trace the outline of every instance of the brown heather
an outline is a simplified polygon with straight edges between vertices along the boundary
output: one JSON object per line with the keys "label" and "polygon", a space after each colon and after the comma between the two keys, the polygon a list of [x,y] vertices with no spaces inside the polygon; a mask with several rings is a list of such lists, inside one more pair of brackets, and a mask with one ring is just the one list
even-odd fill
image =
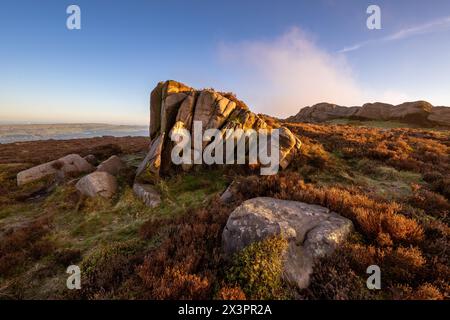
{"label": "brown heather", "polygon": [[[449,297],[450,262],[448,251],[450,244],[450,229],[448,225],[450,187],[450,141],[448,132],[407,128],[383,129],[337,125],[298,124],[286,124],[303,142],[301,154],[296,157],[286,171],[269,177],[251,175],[242,168],[225,168],[227,181],[236,180],[238,188],[235,202],[222,205],[217,193],[201,194],[201,201],[192,203],[196,190],[209,186],[216,179],[204,179],[199,171],[188,177],[180,174],[175,185],[187,183],[189,187],[181,191],[162,185],[165,203],[175,203],[179,209],[175,215],[167,204],[150,212],[131,198],[125,197],[126,203],[115,198],[110,205],[86,201],[75,196],[69,187],[59,194],[50,194],[59,201],[35,202],[36,211],[31,211],[33,220],[3,235],[0,244],[0,277],[12,284],[30,269],[20,267],[47,260],[49,254],[59,269],[54,269],[65,277],[63,264],[78,262],[87,273],[82,291],[55,295],[60,298],[125,299],[253,299],[261,295],[267,283],[254,281],[249,288],[243,279],[255,279],[245,260],[229,261],[223,258],[221,244],[222,232],[230,213],[244,200],[259,196],[267,196],[322,205],[352,220],[356,230],[349,241],[332,255],[317,262],[309,289],[287,294],[278,288],[269,292],[271,298],[293,297],[303,299],[444,299]],[[36,191],[18,189],[14,182],[15,175],[25,164],[4,167],[0,173],[0,215],[9,218],[14,210],[29,209],[22,202]],[[45,162],[59,145],[56,140],[49,143],[9,145],[0,149],[0,163],[17,163],[14,147],[29,155],[25,160],[34,163]],[[86,242],[78,248],[58,247],[56,223],[61,215],[74,221],[76,229],[64,230],[65,234],[75,234],[78,240],[99,231],[103,241]],[[103,145],[96,138],[91,148],[101,158],[117,149],[129,154],[145,149],[146,141],[134,141],[130,149],[126,149],[126,139],[120,139],[120,146],[109,140]],[[382,291],[371,291],[366,288],[366,268],[374,263],[382,269]],[[108,234],[104,232],[127,214],[135,221],[144,215],[144,220],[138,224],[126,225],[120,233]],[[262,265],[278,264],[265,249],[256,245],[246,257],[260,257]],[[33,295],[24,290],[6,286],[0,287],[0,296],[25,298]],[[81,150],[85,145],[61,142],[63,152]],[[37,277],[40,285],[52,277],[41,272]],[[120,183],[121,190],[126,190],[130,179],[124,178]],[[235,276],[230,278],[229,270],[237,265]],[[45,219],[47,212],[52,212],[52,221]],[[270,122],[276,127],[278,120],[271,117]],[[174,198],[173,193],[180,193],[184,198]],[[42,299],[56,296],[42,293]],[[109,217],[110,224],[101,224]],[[276,285],[279,277],[272,277]],[[66,228],[65,222],[57,227]]]}

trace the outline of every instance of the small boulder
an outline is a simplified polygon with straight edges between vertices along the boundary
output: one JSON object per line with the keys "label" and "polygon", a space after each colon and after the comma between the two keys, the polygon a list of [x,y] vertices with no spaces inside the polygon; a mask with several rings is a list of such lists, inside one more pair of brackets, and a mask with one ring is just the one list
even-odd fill
{"label": "small boulder", "polygon": [[96,171],[80,179],[76,185],[76,189],[82,194],[86,196],[92,197],[99,196],[106,198],[110,198],[116,193],[117,189],[117,183],[116,178],[107,172]]}
{"label": "small boulder", "polygon": [[236,200],[237,200],[237,195],[236,197],[238,190],[238,186],[239,182],[233,181],[227,188],[220,196],[220,201],[223,203],[230,203]]}
{"label": "small boulder", "polygon": [[98,162],[97,158],[94,155],[90,154],[86,156],[82,159],[84,159],[91,164],[91,165],[96,166]]}
{"label": "small boulder", "polygon": [[161,202],[161,198],[159,193],[158,192],[152,185],[146,184],[135,183],[133,186],[133,190],[136,196],[145,203],[148,207],[153,208],[158,206]]}
{"label": "small boulder", "polygon": [[123,162],[122,161],[118,156],[114,155],[104,161],[97,167],[97,171],[110,173],[112,175],[117,175],[119,172],[124,166]]}
{"label": "small boulder", "polygon": [[17,175],[17,179],[18,187],[28,183],[36,181],[48,176],[53,175],[62,178],[66,177],[67,175],[71,175],[83,173],[91,172],[95,169],[90,163],[77,154],[71,154],[56,160],[42,164],[28,169],[20,172]]}
{"label": "small boulder", "polygon": [[225,253],[230,255],[239,251],[256,241],[261,241],[272,236],[281,236],[288,240],[289,246],[284,258],[283,275],[284,280],[298,288],[306,288],[309,284],[309,278],[313,271],[314,263],[319,259],[333,252],[338,245],[343,243],[354,227],[351,221],[335,213],[324,207],[293,201],[282,200],[264,197],[259,197],[246,201],[232,212],[223,231],[222,240]]}

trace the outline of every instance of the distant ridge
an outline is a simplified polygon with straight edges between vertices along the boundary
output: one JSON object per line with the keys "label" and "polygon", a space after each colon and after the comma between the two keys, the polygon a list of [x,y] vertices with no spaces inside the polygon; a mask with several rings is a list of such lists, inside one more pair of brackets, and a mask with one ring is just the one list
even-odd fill
{"label": "distant ridge", "polygon": [[328,103],[321,103],[308,107],[302,108],[297,114],[286,119],[286,121],[295,122],[323,122],[336,119],[351,119],[366,120],[389,121],[393,120],[408,123],[429,127],[438,126],[443,126],[450,127],[450,107],[436,107],[425,101],[417,101],[413,102],[406,102],[398,105],[394,105],[378,102],[365,104],[362,106],[346,107]]}

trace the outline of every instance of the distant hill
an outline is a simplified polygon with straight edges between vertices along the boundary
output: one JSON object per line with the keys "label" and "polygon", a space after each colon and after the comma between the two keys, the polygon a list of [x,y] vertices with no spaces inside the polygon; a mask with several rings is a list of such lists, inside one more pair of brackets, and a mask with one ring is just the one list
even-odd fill
{"label": "distant hill", "polygon": [[148,136],[148,126],[115,125],[105,124],[89,123],[87,124],[0,124],[0,143],[8,143],[22,141],[28,141],[54,139],[56,140],[67,139],[75,139],[108,136],[122,137],[127,136]]}
{"label": "distant hill", "polygon": [[399,105],[394,105],[378,102],[365,104],[362,106],[348,107],[327,103],[321,103],[308,107],[302,108],[297,114],[286,119],[291,122],[326,122],[331,120],[340,119],[375,120],[376,121],[396,121],[428,127],[441,126],[450,127],[450,107],[436,107],[425,101],[417,101],[415,102],[406,102]]}

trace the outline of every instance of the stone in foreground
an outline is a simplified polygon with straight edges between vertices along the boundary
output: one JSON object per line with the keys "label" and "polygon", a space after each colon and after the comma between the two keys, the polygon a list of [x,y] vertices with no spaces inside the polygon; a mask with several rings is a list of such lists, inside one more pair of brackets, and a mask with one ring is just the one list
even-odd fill
{"label": "stone in foreground", "polygon": [[148,206],[148,207],[153,208],[159,206],[161,202],[161,198],[159,193],[158,192],[152,185],[146,184],[135,183],[133,186],[133,190],[136,196]]}
{"label": "stone in foreground", "polygon": [[110,173],[112,175],[117,175],[119,172],[124,166],[123,162],[122,161],[118,156],[114,155],[109,158],[101,163],[97,168],[97,171],[101,171]]}
{"label": "stone in foreground", "polygon": [[42,164],[20,172],[17,175],[17,182],[19,186],[39,180],[45,177],[53,175],[58,176],[62,178],[69,174],[77,174],[91,172],[94,170],[94,167],[87,161],[77,154],[70,154],[57,160]]}
{"label": "stone in foreground", "polygon": [[283,279],[290,284],[300,289],[305,288],[309,285],[309,278],[313,271],[314,263],[320,258],[332,253],[347,237],[354,227],[351,221],[335,213],[324,207],[293,201],[282,200],[264,197],[259,197],[246,201],[232,212],[223,231],[222,240],[225,253],[230,255],[241,250],[253,242],[260,241],[272,236],[282,236],[288,240],[289,247],[285,255]]}
{"label": "stone in foreground", "polygon": [[76,189],[82,194],[89,197],[93,197],[100,196],[106,198],[110,198],[116,193],[117,189],[117,182],[115,177],[108,173],[104,172],[96,171],[80,179],[76,185]]}

